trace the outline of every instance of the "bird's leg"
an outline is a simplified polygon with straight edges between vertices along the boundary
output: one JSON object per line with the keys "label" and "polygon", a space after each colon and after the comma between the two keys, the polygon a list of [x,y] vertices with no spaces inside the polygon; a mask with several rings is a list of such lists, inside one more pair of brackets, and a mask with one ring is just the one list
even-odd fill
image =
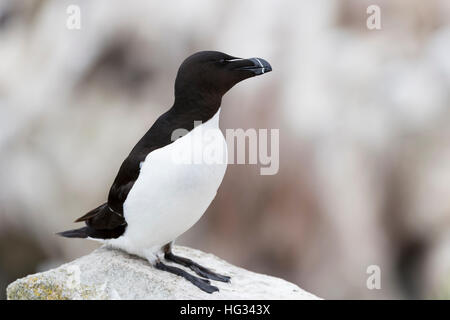
{"label": "bird's leg", "polygon": [[219,290],[217,287],[210,285],[208,280],[199,278],[190,274],[182,269],[172,266],[166,265],[159,261],[156,261],[155,266],[156,268],[160,270],[169,272],[182,277],[196,286],[203,291],[211,294],[212,293]]}
{"label": "bird's leg", "polygon": [[178,256],[173,254],[171,248],[171,244],[169,244],[164,247],[164,256],[166,260],[171,261],[189,268],[193,271],[198,275],[205,278],[218,281],[226,282],[230,282],[231,277],[218,274],[205,267],[204,267],[193,261],[187,258]]}

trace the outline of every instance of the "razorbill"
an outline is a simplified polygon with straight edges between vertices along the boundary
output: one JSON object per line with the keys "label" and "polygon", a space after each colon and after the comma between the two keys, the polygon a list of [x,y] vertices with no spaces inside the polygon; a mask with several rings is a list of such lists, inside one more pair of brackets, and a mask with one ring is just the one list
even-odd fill
{"label": "razorbill", "polygon": [[[227,164],[226,143],[219,126],[219,116],[222,96],[236,84],[248,78],[269,72],[273,69],[266,60],[259,58],[242,59],[215,51],[201,51],[190,56],[180,65],[175,82],[175,99],[172,107],[160,116],[135,146],[122,164],[110,189],[107,202],[92,210],[74,222],[85,221],[86,227],[62,232],[57,234],[70,238],[88,238],[102,241],[111,246],[146,259],[157,268],[183,277],[204,291],[211,293],[219,290],[207,279],[228,282],[230,277],[218,274],[184,257],[177,256],[172,253],[172,246],[176,238],[193,226],[201,217],[214,198],[225,174]],[[194,276],[182,269],[162,263],[163,257],[167,260],[188,267],[201,277]],[[205,161],[203,152],[206,148],[211,153],[222,155],[222,161]],[[183,129],[186,133],[174,140],[174,132]],[[199,159],[204,161],[177,161],[180,157],[184,159]],[[205,139],[204,129],[209,133]]]}

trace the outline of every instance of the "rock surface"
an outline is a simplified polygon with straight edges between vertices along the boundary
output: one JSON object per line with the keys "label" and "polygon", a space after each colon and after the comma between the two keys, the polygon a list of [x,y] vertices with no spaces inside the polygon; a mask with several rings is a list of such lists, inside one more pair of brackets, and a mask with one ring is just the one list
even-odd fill
{"label": "rock surface", "polygon": [[101,247],[90,254],[51,270],[41,273],[34,274],[17,280],[9,285],[7,289],[7,299],[317,299],[319,298],[305,291],[293,284],[281,279],[248,271],[230,264],[212,255],[186,247],[175,246],[174,252],[179,255],[191,258],[195,261],[221,273],[232,277],[231,283],[226,283],[211,281],[221,291],[210,294],[203,292],[181,277],[158,270],[150,266],[148,262],[138,257],[130,255],[121,251]]}

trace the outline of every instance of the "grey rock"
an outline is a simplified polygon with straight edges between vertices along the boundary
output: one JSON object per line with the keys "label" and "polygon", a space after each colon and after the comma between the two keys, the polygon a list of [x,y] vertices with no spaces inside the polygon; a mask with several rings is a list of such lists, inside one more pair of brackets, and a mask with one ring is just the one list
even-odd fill
{"label": "grey rock", "polygon": [[186,247],[175,246],[174,252],[179,255],[187,257],[218,272],[232,277],[231,283],[211,282],[221,290],[212,294],[205,293],[181,277],[155,269],[145,260],[118,250],[101,247],[90,254],[48,271],[31,275],[17,280],[9,285],[7,289],[7,296],[9,300],[20,299],[319,299],[318,297],[303,290],[296,285],[281,279],[248,271],[230,264],[210,254]]}

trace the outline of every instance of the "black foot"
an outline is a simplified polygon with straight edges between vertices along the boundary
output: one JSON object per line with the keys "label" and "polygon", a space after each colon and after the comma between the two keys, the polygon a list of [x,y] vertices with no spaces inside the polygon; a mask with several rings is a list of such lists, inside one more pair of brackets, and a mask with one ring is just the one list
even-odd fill
{"label": "black foot", "polygon": [[206,268],[187,258],[182,257],[174,255],[171,251],[165,253],[165,259],[184,266],[189,268],[197,274],[202,277],[213,280],[225,282],[230,282],[230,277],[218,274]]}
{"label": "black foot", "polygon": [[211,294],[212,293],[220,290],[217,287],[210,285],[208,280],[199,278],[188,273],[182,269],[175,267],[166,265],[161,262],[157,262],[155,266],[156,268],[160,270],[169,272],[182,277],[184,278],[196,286],[203,291]]}

